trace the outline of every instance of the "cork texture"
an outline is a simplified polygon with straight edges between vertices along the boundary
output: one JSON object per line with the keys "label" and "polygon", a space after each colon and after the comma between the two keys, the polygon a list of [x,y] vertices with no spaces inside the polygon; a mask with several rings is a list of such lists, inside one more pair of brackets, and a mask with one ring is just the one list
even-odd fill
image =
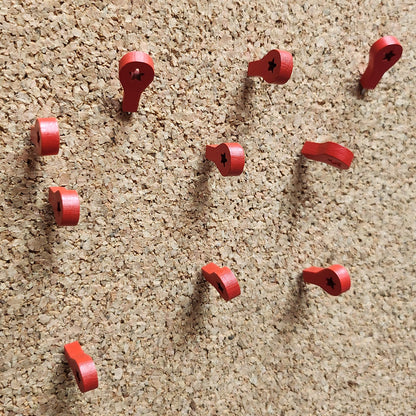
{"label": "cork texture", "polygon": [[[415,94],[416,6],[414,1],[250,1],[246,0],[102,1],[2,0],[0,8],[1,45],[0,132],[1,143],[0,288],[0,415],[282,415],[413,415],[416,408],[415,316],[416,186],[416,99]],[[142,95],[137,114],[121,113],[122,90],[118,77],[118,61],[131,49],[149,53],[155,64],[155,79]],[[360,98],[357,84],[367,65],[370,46],[383,35],[397,36],[403,47],[403,58],[384,75],[378,87]],[[284,85],[269,85],[260,78],[246,78],[248,64],[275,48],[290,51],[294,59],[293,77]],[[316,286],[302,283],[302,269],[312,266],[323,267],[341,263],[351,272],[351,290],[334,298]],[[82,395],[64,357],[64,345],[77,340],[94,360],[100,387]],[[247,154],[244,172],[238,177],[222,177],[214,164],[204,159],[205,145],[238,141]],[[77,227],[57,227],[48,200],[49,186],[64,186],[79,192],[82,214]],[[343,171],[300,156],[304,141],[334,141],[354,151],[351,168]],[[57,117],[61,134],[61,147],[57,156],[38,157],[30,140],[30,128],[38,117]],[[226,303],[202,277],[200,268],[210,262],[231,268],[239,281],[242,295]]]}

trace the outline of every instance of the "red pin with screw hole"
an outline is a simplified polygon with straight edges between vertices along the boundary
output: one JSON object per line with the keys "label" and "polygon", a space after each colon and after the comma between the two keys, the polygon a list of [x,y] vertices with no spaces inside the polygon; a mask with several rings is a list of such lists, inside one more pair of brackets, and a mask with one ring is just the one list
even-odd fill
{"label": "red pin with screw hole", "polygon": [[211,262],[202,268],[202,273],[205,279],[214,286],[222,298],[228,301],[237,296],[241,293],[239,284],[235,276],[232,272],[228,267],[223,267],[221,268],[215,264]]}
{"label": "red pin with screw hole", "polygon": [[370,49],[369,62],[366,70],[362,76],[360,82],[362,89],[374,89],[377,85],[386,71],[392,67],[400,58],[402,54],[402,47],[398,40],[393,36],[385,36],[374,43]]}
{"label": "red pin with screw hole", "polygon": [[205,155],[207,159],[214,162],[219,170],[222,176],[238,176],[243,172],[245,161],[244,149],[240,144],[236,143],[223,143],[219,145],[207,145]]}
{"label": "red pin with screw hole", "polygon": [[303,270],[303,278],[305,282],[314,284],[320,287],[331,295],[336,296],[340,295],[350,289],[351,283],[350,276],[347,270],[342,265],[333,265],[327,268],[311,267]]}
{"label": "red pin with screw hole", "polygon": [[78,195],[75,190],[68,190],[64,187],[49,187],[49,201],[52,206],[54,213],[54,215],[57,225],[62,226],[73,226],[78,224],[80,213],[80,203]]}
{"label": "red pin with screw hole", "polygon": [[266,82],[276,84],[285,84],[290,79],[293,68],[293,57],[289,52],[275,49],[268,53],[260,60],[250,62],[248,66],[248,77],[259,76],[263,78]]}
{"label": "red pin with screw hole", "polygon": [[59,132],[58,123],[56,118],[38,118],[35,123],[31,130],[30,136],[38,154],[43,156],[50,155],[54,155],[58,154],[59,150],[60,142],[60,136]]}
{"label": "red pin with screw hole", "polygon": [[98,375],[92,358],[83,351],[78,341],[64,345],[65,356],[74,375],[80,391],[84,393],[90,390],[92,390],[98,387]]}
{"label": "red pin with screw hole", "polygon": [[319,143],[309,142],[305,142],[301,152],[306,158],[326,163],[334,167],[341,169],[348,169],[350,166],[353,159],[354,155],[349,149],[338,144],[333,142]]}
{"label": "red pin with screw hole", "polygon": [[122,106],[122,110],[126,112],[136,112],[138,108],[140,98],[142,93],[149,84],[153,81],[154,75],[154,64],[152,59],[147,53],[136,51],[132,51],[123,56],[119,63],[119,78],[124,90]]}

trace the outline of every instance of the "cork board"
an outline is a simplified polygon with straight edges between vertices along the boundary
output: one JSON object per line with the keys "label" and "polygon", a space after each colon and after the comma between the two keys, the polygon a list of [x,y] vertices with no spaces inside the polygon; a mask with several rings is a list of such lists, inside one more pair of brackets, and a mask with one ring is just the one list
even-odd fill
{"label": "cork board", "polygon": [[[411,415],[416,408],[415,319],[416,144],[415,93],[416,6],[413,1],[205,1],[31,1],[4,0],[0,6],[2,75],[0,92],[1,182],[0,390],[1,415]],[[122,91],[118,78],[118,60],[131,49],[150,53],[155,63],[155,79],[143,95],[138,112],[129,116],[120,111]],[[379,86],[361,99],[357,94],[358,79],[366,67],[370,45],[384,34],[397,36],[404,48],[403,58],[386,74]],[[291,81],[280,87],[246,76],[248,62],[260,58],[273,48],[288,50],[295,56]],[[302,269],[311,266],[323,267],[338,263],[350,270],[353,287],[343,295],[335,298],[301,280]],[[99,375],[99,389],[81,394],[63,355],[64,344],[77,340],[94,359]],[[204,156],[205,144],[238,141],[245,149],[246,165],[242,176],[224,178]],[[81,199],[81,220],[77,227],[57,228],[47,198],[48,187],[58,185],[77,190]],[[299,156],[304,141],[334,141],[351,149],[356,157],[346,172]],[[57,117],[61,133],[61,148],[58,156],[36,157],[28,132],[37,117]],[[201,278],[200,268],[210,261],[233,269],[240,283],[242,295],[227,303]]]}

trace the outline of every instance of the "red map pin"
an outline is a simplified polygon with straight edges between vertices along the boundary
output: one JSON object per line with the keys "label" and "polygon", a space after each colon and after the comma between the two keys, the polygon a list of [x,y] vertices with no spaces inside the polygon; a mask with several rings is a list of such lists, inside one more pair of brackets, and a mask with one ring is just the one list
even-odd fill
{"label": "red map pin", "polygon": [[49,187],[49,202],[52,206],[54,213],[54,215],[57,225],[62,226],[73,226],[77,225],[79,221],[80,211],[80,203],[78,195],[75,190],[68,190],[64,187]]}
{"label": "red map pin", "polygon": [[346,268],[340,265],[333,265],[327,268],[311,267],[303,270],[303,278],[305,282],[314,284],[320,287],[332,296],[337,296],[345,292],[350,289],[351,283],[350,276]]}
{"label": "red map pin", "polygon": [[362,76],[360,82],[361,87],[364,89],[374,89],[377,85],[386,71],[392,67],[401,57],[403,48],[397,39],[393,36],[385,36],[374,43],[370,49],[369,62],[366,70]]}
{"label": "red map pin", "polygon": [[31,129],[31,140],[35,146],[36,150],[38,154],[43,156],[50,155],[54,155],[58,154],[59,150],[60,142],[60,137],[57,119],[52,117],[48,118],[38,118],[35,123],[35,124]]}
{"label": "red map pin", "polygon": [[119,63],[119,78],[124,91],[122,106],[122,110],[126,112],[135,112],[137,111],[141,95],[146,88],[154,79],[154,64],[152,58],[144,52],[132,51],[123,56]]}
{"label": "red map pin", "polygon": [[334,167],[341,169],[348,169],[350,166],[353,159],[354,155],[349,149],[338,144],[333,142],[319,143],[309,142],[305,142],[301,152],[306,158],[326,163]]}
{"label": "red map pin", "polygon": [[219,145],[207,145],[205,155],[207,159],[214,162],[219,170],[222,176],[238,176],[243,172],[245,161],[244,149],[240,144],[236,143],[223,143]]}
{"label": "red map pin", "polygon": [[78,341],[64,345],[65,356],[74,375],[80,391],[84,393],[90,390],[92,390],[98,387],[98,377],[94,362],[90,356],[84,353]]}
{"label": "red map pin", "polygon": [[290,79],[293,68],[293,57],[289,52],[275,49],[265,55],[261,60],[250,62],[248,68],[248,77],[257,76],[262,77],[266,82],[276,84],[285,84]]}
{"label": "red map pin", "polygon": [[215,264],[211,262],[202,268],[202,273],[205,279],[214,286],[222,298],[228,301],[237,296],[241,293],[239,284],[235,276],[232,272],[228,267],[223,267],[221,268]]}

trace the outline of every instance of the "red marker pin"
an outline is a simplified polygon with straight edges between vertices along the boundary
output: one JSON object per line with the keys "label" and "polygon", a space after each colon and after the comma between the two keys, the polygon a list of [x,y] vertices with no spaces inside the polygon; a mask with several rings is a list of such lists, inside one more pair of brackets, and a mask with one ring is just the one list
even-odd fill
{"label": "red marker pin", "polygon": [[350,166],[353,159],[354,155],[349,149],[338,144],[333,142],[319,143],[309,142],[305,142],[301,152],[306,158],[326,163],[334,167],[341,169],[348,169]]}
{"label": "red marker pin", "polygon": [[402,54],[402,47],[397,39],[392,36],[385,36],[374,43],[370,50],[369,62],[366,70],[362,76],[360,82],[362,89],[374,89],[377,85],[386,71],[392,67],[400,58]]}
{"label": "red marker pin", "polygon": [[34,144],[38,154],[43,156],[50,155],[54,155],[58,154],[59,150],[60,142],[60,137],[58,125],[56,118],[38,118],[35,123],[35,124],[31,129],[30,137],[31,135],[31,140]]}
{"label": "red marker pin", "polygon": [[290,79],[293,68],[293,57],[289,52],[275,49],[265,55],[261,60],[250,62],[248,68],[248,77],[259,76],[263,78],[266,82],[276,84],[285,84]]}
{"label": "red marker pin", "polygon": [[304,282],[314,284],[320,287],[331,295],[336,296],[340,295],[350,289],[351,283],[350,276],[347,270],[342,265],[333,265],[327,268],[311,267],[303,270],[303,276]]}
{"label": "red marker pin", "polygon": [[237,176],[241,174],[244,168],[245,160],[244,149],[240,144],[236,143],[223,143],[219,145],[207,145],[205,155],[207,159],[214,162],[219,170],[222,176]]}
{"label": "red marker pin", "polygon": [[154,75],[154,64],[152,58],[144,52],[132,51],[123,56],[119,63],[119,78],[124,90],[122,110],[126,112],[136,112],[137,110],[141,94],[149,84],[153,81]]}
{"label": "red marker pin", "polygon": [[202,268],[202,273],[205,279],[214,286],[222,298],[228,301],[237,296],[241,293],[239,284],[235,276],[232,272],[228,267],[223,267],[221,268],[215,264],[211,262]]}
{"label": "red marker pin", "polygon": [[65,356],[74,375],[80,391],[84,393],[90,390],[92,390],[98,387],[98,375],[92,358],[83,351],[78,341],[64,345]]}
{"label": "red marker pin", "polygon": [[73,226],[78,224],[80,213],[80,203],[78,195],[75,190],[68,190],[64,187],[49,187],[49,201],[52,206],[54,213],[54,215],[57,225],[62,226]]}

